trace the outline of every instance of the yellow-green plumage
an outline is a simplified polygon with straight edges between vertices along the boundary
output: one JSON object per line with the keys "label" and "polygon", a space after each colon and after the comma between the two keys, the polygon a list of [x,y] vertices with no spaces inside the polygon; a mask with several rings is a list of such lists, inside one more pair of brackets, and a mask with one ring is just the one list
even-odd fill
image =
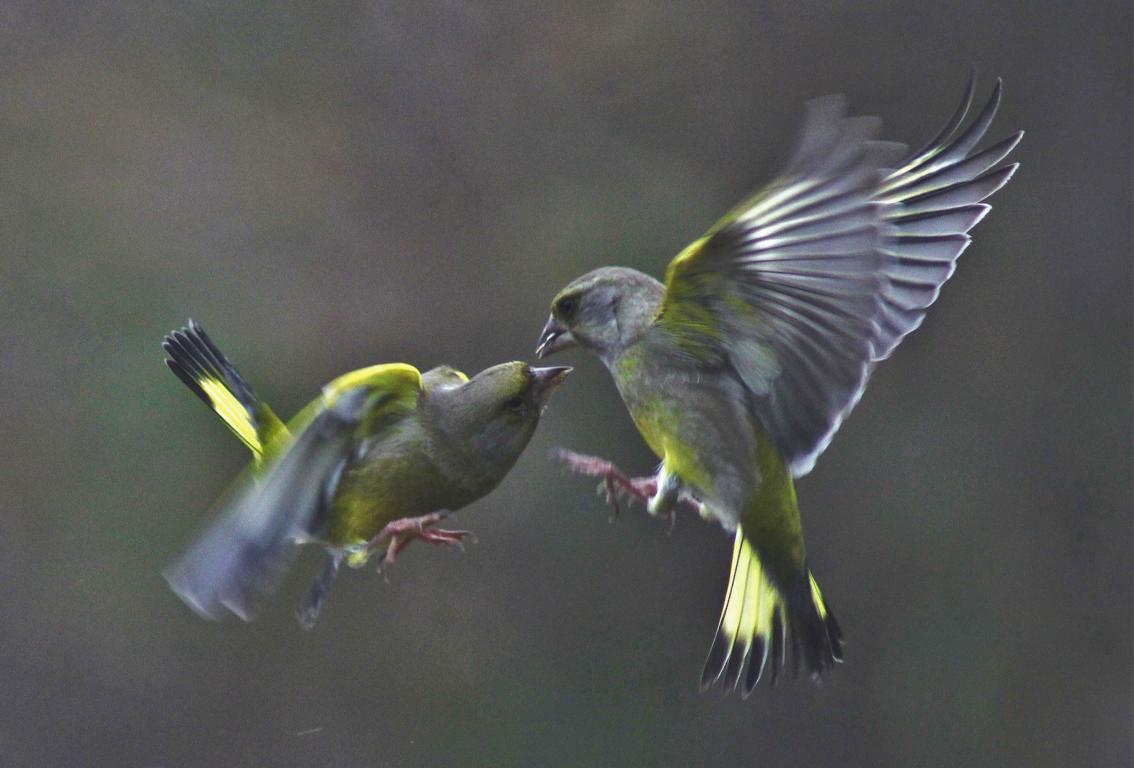
{"label": "yellow-green plumage", "polygon": [[285,426],[261,400],[199,326],[192,324],[168,336],[164,344],[169,366],[253,452],[252,483],[222,502],[219,519],[166,574],[178,595],[202,615],[215,618],[227,610],[248,618],[258,595],[270,590],[283,573],[296,541],[318,541],[330,550],[333,565],[313,592],[317,602],[305,608],[303,622],[313,622],[318,603],[341,559],[360,567],[373,551],[369,543],[394,521],[457,510],[491,491],[513,465],[534,431],[548,397],[569,369],[533,369],[519,361],[489,368],[473,379],[445,365],[423,374],[407,363],[380,364],[344,374],[324,386],[320,395]]}
{"label": "yellow-green plumage", "polygon": [[752,690],[770,657],[773,676],[788,660],[788,650],[794,648],[791,660],[818,675],[841,656],[841,631],[816,590],[807,568],[801,522],[792,478],[772,439],[749,413],[744,388],[732,377],[699,369],[702,358],[659,329],[643,334],[607,360],[617,387],[640,434],[663,463],[658,476],[672,476],[712,514],[737,532],[729,585],[716,640],[702,681],[705,685],[722,676],[728,686],[738,686],[745,671],[744,691]]}
{"label": "yellow-green plumage", "polygon": [[795,154],[775,179],[739,204],[669,262],[664,285],[635,270],[607,266],[577,278],[557,294],[537,349],[540,356],[579,345],[597,354],[608,367],[639,432],[662,461],[648,509],[655,514],[690,496],[736,535],[727,596],[701,682],[751,690],[767,667],[774,676],[789,661],[818,679],[841,657],[842,633],[808,568],[793,479],[807,473],[859,398],[870,373],[922,319],[969,241],[968,231],[989,211],[983,200],[1007,183],[1016,166],[996,167],[1021,138],[1018,133],[981,152],[973,151],[994,118],[1000,97],[999,82],[983,110],[962,130],[974,89],[971,81],[960,107],[939,135],[920,151],[903,159],[904,146],[876,141],[877,119],[846,116],[843,101],[835,97],[811,101]]}
{"label": "yellow-green plumage", "polygon": [[[384,418],[392,423],[416,409],[423,386],[421,373],[414,367],[400,363],[375,365],[345,374],[326,384],[321,395],[298,412],[285,426],[266,405],[250,398],[251,390],[219,352],[200,328],[192,323],[179,337],[171,336],[169,364],[214,411],[253,454],[256,475],[284,452],[310,423],[318,412],[352,389],[363,387],[388,392],[388,401],[374,411],[361,429],[366,433],[381,432]],[[438,509],[436,489],[444,487],[436,473],[428,473],[428,461],[411,445],[404,445],[404,450],[374,459],[365,474],[358,470],[351,474],[360,479],[359,487],[344,486],[335,497],[329,520],[328,541],[337,546],[365,544],[392,520]],[[210,366],[194,363],[188,352],[195,349],[200,362],[217,361]],[[407,471],[421,464],[426,470],[419,473]]]}
{"label": "yellow-green plumage", "polygon": [[[736,685],[748,659],[759,657],[748,665],[744,690],[752,690],[766,665],[765,652],[772,654],[772,675],[776,674],[786,661],[787,642],[784,633],[793,618],[802,634],[809,619],[813,625],[807,633],[810,642],[822,644],[823,653],[838,658],[840,633],[806,567],[802,528],[792,478],[769,436],[757,426],[753,429],[755,470],[750,492],[742,498],[729,581],[714,648],[701,683],[707,685],[722,674]],[[735,441],[730,437],[696,440],[724,420],[705,410],[705,398],[713,396],[695,384],[690,387],[702,395],[690,399],[655,383],[666,375],[654,370],[653,377],[640,375],[648,368],[648,343],[629,346],[611,367],[632,419],[648,445],[663,462],[662,472],[675,475],[695,496],[714,506],[727,503],[716,485],[722,466],[715,455],[714,447]],[[821,621],[817,624],[806,615],[790,616],[783,584],[784,574],[807,574],[814,613]],[[822,654],[800,650],[796,657],[810,653],[816,669],[823,667]],[[728,421],[730,432],[736,429],[735,422]],[[750,542],[760,541],[759,552]],[[775,581],[770,574],[780,574]]]}

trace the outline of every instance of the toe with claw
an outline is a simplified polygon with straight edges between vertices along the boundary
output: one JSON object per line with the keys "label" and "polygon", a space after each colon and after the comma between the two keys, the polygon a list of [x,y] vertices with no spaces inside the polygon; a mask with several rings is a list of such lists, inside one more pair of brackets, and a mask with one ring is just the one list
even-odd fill
{"label": "toe with claw", "polygon": [[581,454],[566,450],[559,450],[556,457],[564,462],[571,471],[584,476],[601,478],[596,492],[605,499],[613,508],[613,515],[617,516],[620,511],[620,502],[621,498],[635,499],[647,504],[656,493],[657,487],[655,479],[651,477],[635,478],[629,477],[611,462],[598,457]]}
{"label": "toe with claw", "polygon": [[449,516],[450,512],[442,511],[420,516],[403,518],[390,522],[364,546],[367,555],[384,548],[382,563],[394,563],[401,552],[413,541],[417,539],[436,546],[454,548],[463,550],[465,539],[476,542],[472,531],[443,529],[432,527]]}
{"label": "toe with claw", "polygon": [[559,450],[556,455],[572,471],[580,475],[601,478],[596,491],[613,507],[613,516],[618,516],[620,509],[620,499],[626,498],[643,502],[651,514],[669,519],[671,532],[676,520],[676,506],[684,504],[702,516],[706,514],[703,504],[672,475],[661,474],[664,487],[659,487],[658,477],[631,478],[608,460],[567,450]]}

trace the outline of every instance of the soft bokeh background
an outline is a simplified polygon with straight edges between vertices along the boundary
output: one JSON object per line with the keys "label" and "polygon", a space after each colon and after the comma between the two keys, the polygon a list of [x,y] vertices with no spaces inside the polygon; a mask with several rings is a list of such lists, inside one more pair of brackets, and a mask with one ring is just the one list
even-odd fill
{"label": "soft bokeh background", "polygon": [[[4,765],[255,766],[1129,765],[1131,760],[1131,5],[1115,1],[1061,9],[1032,2],[593,2],[532,6],[409,1],[317,4],[231,2],[129,3],[5,2],[0,8],[0,458],[0,756]],[[613,262],[661,273],[669,257],[777,167],[808,97],[843,90],[857,110],[885,117],[888,137],[918,144],[952,111],[971,63],[1008,83],[995,138],[1023,126],[1022,170],[1003,192],[927,322],[876,375],[868,394],[800,491],[812,563],[848,634],[848,660],[821,689],[800,681],[741,700],[696,692],[722,595],[730,543],[717,527],[683,517],[673,534],[637,510],[612,525],[590,482],[564,475],[547,457],[556,444],[604,454],[640,472],[653,466],[598,362],[583,356],[518,467],[492,496],[459,516],[481,539],[462,556],[415,546],[384,579],[371,569],[340,578],[316,631],[302,634],[291,615],[318,559],[310,552],[258,622],[204,623],[177,602],[159,576],[245,459],[240,446],[161,365],[160,336],[190,316],[200,320],[280,413],[295,411],[337,372],[378,361],[449,362],[471,371],[505,359],[529,358],[551,296],[571,276]]]}

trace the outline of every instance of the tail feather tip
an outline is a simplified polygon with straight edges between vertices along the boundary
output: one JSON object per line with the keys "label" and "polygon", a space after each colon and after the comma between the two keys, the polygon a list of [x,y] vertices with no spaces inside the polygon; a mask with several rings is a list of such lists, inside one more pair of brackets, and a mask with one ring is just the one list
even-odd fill
{"label": "tail feather tip", "polygon": [[769,579],[755,552],[738,534],[730,583],[719,625],[701,675],[701,690],[706,691],[720,681],[725,694],[739,688],[744,699],[751,694],[761,679],[766,679],[773,686],[788,666],[794,679],[803,670],[813,681],[820,682],[843,657],[843,636],[838,623],[809,572],[788,594]]}

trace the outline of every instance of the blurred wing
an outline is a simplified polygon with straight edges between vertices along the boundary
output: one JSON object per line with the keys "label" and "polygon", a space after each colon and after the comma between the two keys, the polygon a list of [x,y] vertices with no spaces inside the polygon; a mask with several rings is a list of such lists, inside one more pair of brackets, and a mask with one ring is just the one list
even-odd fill
{"label": "blurred wing", "polygon": [[346,421],[330,410],[320,414],[274,465],[266,470],[257,484],[245,482],[230,501],[222,502],[219,518],[164,574],[174,592],[199,615],[219,620],[227,609],[247,621],[254,617],[260,597],[274,590],[294,558],[296,543],[304,538],[319,517],[328,494],[328,482],[349,455],[356,422]]}
{"label": "blurred wing", "polygon": [[843,99],[832,97],[810,102],[797,151],[777,179],[731,212],[672,261],[667,272],[665,297],[656,323],[686,355],[704,365],[727,365],[734,369],[752,395],[753,409],[796,477],[808,472],[862,392],[874,363],[888,356],[903,336],[918,326],[969,240],[967,232],[989,209],[979,203],[1006,183],[1016,166],[990,171],[1017,143],[1020,133],[978,154],[970,154],[989,126],[1000,100],[999,82],[987,106],[967,129],[954,136],[966,114],[973,90],[971,81],[961,107],[936,139],[905,162],[896,162],[905,151],[902,146],[873,140],[880,123],[875,118],[845,117]]}
{"label": "blurred wing", "polygon": [[228,610],[248,621],[254,615],[260,597],[274,590],[293,560],[297,544],[321,526],[337,484],[357,442],[367,435],[375,422],[403,416],[415,404],[421,376],[411,366],[377,366],[340,377],[326,387],[317,412],[278,459],[261,471],[258,483],[244,483],[233,497],[222,503],[219,518],[164,575],[175,593],[201,616],[217,620]]}

